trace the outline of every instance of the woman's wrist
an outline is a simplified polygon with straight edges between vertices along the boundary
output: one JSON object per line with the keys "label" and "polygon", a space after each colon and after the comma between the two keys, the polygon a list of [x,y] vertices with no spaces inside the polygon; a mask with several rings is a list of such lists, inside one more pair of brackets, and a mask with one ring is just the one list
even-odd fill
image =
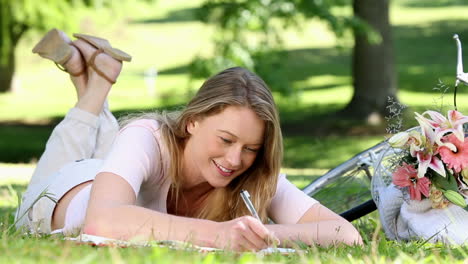
{"label": "woman's wrist", "polygon": [[196,236],[198,236],[194,239],[198,242],[195,243],[201,246],[216,248],[220,238],[220,225],[221,223],[215,221],[202,219],[197,219],[199,225],[196,229]]}

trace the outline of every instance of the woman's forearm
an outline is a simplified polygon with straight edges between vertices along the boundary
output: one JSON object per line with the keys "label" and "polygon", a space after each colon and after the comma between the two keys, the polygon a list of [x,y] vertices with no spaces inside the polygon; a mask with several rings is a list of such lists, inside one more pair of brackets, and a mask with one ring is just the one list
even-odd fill
{"label": "woman's forearm", "polygon": [[99,210],[99,213],[87,214],[83,231],[87,234],[125,240],[139,240],[143,241],[156,240],[172,240],[185,241],[202,246],[213,246],[216,239],[216,222],[207,220],[182,217],[171,215],[132,205],[123,205]]}
{"label": "woman's forearm", "polygon": [[272,231],[281,240],[281,246],[288,247],[294,246],[299,241],[310,245],[317,244],[323,246],[333,245],[343,243],[349,245],[362,245],[362,239],[359,233],[350,222],[340,220],[327,220],[323,221],[298,224],[291,224],[283,225],[279,224],[267,225],[267,228]]}

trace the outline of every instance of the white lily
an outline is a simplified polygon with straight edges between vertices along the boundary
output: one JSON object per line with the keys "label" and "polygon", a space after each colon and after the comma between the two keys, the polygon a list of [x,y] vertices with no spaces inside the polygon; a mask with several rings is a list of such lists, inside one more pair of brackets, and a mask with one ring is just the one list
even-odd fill
{"label": "white lily", "polygon": [[424,149],[425,141],[425,140],[419,131],[413,130],[409,132],[409,138],[408,143],[410,147],[410,154],[414,157],[416,157],[416,153],[423,150]]}
{"label": "white lily", "polygon": [[396,148],[405,148],[409,146],[411,155],[416,158],[416,153],[424,148],[424,144],[423,139],[420,132],[419,132],[415,130],[410,130],[412,131],[406,132],[407,131],[400,132],[392,136],[388,141],[391,147]]}
{"label": "white lily", "polygon": [[421,128],[422,133],[420,146],[424,146],[418,152],[416,149],[415,153],[419,163],[418,168],[418,178],[424,177],[427,171],[427,168],[431,168],[440,175],[446,177],[445,168],[442,161],[436,156],[438,147],[435,145],[436,137],[436,133],[429,121],[430,121],[423,116],[415,112],[416,118]]}
{"label": "white lily", "polygon": [[396,148],[401,148],[405,146],[409,139],[409,133],[405,131],[401,132],[400,132],[392,136],[388,141],[391,147]]}
{"label": "white lily", "polygon": [[435,129],[436,135],[435,142],[440,146],[445,146],[452,150],[452,151],[456,151],[456,147],[451,143],[444,143],[440,140],[443,136],[449,133],[453,133],[461,142],[464,142],[464,137],[463,124],[468,122],[468,117],[455,110],[449,110],[447,114],[447,118],[435,111],[427,111],[422,114],[422,116],[429,115],[431,119],[424,118],[428,122],[431,127]]}

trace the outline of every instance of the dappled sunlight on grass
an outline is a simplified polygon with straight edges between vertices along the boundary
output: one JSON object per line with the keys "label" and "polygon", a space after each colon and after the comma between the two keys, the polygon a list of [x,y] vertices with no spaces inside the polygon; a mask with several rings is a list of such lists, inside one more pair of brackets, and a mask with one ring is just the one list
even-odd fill
{"label": "dappled sunlight on grass", "polygon": [[351,98],[353,93],[352,88],[348,85],[343,86],[337,86],[332,88],[328,88],[323,90],[313,91],[308,91],[300,92],[300,96],[302,103],[310,105],[311,103],[319,105],[322,104],[328,104],[332,103],[337,104],[344,104],[348,102]]}
{"label": "dappled sunlight on grass", "polygon": [[304,22],[301,26],[300,33],[295,30],[289,30],[285,32],[284,36],[286,46],[291,49],[310,48],[318,48],[329,47],[335,45],[336,41],[336,36],[328,30],[327,25],[315,20]]}
{"label": "dappled sunlight on grass", "polygon": [[285,138],[284,142],[285,146],[284,161],[284,166],[294,168],[314,168],[329,169],[334,167],[352,157],[358,153],[380,142],[385,139],[383,136],[367,136],[365,142],[362,137],[352,136],[334,136],[322,137],[312,137],[298,136]]}
{"label": "dappled sunlight on grass", "polygon": [[391,14],[390,19],[392,24],[397,26],[404,25],[424,25],[430,27],[432,23],[439,21],[455,20],[466,19],[466,14],[468,11],[468,6],[464,5],[452,6],[443,6],[429,7],[425,6],[417,7],[407,7],[409,6],[402,7],[398,5],[398,1],[394,1],[391,7]]}
{"label": "dappled sunlight on grass", "polygon": [[0,208],[6,209],[9,208],[12,210],[18,206],[18,195],[21,195],[24,191],[29,180],[34,170],[35,164],[24,164],[20,163],[16,164],[8,163],[0,163]]}
{"label": "dappled sunlight on grass", "polygon": [[285,173],[287,177],[287,179],[297,186],[297,187],[301,189],[303,188],[319,177],[324,174],[328,171],[328,169],[314,168],[282,168],[280,173]]}
{"label": "dappled sunlight on grass", "polygon": [[35,163],[0,163],[0,185],[17,184],[27,184],[33,172],[36,165]]}
{"label": "dappled sunlight on grass", "polygon": [[[419,111],[432,110],[441,110],[444,112],[450,109],[453,109],[453,88],[443,95],[441,94],[430,94],[426,93],[402,91],[398,94],[402,103]],[[464,102],[468,102],[468,94],[459,93],[457,96],[457,106],[458,110],[468,115],[468,105]],[[459,90],[467,89],[468,86],[460,86]]]}

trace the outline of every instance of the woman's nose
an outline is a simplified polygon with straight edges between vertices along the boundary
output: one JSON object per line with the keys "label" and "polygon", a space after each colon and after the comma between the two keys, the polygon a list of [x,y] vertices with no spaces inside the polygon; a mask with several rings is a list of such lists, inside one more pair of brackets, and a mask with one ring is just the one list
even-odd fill
{"label": "woman's nose", "polygon": [[240,167],[241,163],[241,158],[242,150],[239,148],[233,147],[231,148],[230,148],[226,155],[226,159],[229,164],[231,170],[232,169],[236,169]]}

